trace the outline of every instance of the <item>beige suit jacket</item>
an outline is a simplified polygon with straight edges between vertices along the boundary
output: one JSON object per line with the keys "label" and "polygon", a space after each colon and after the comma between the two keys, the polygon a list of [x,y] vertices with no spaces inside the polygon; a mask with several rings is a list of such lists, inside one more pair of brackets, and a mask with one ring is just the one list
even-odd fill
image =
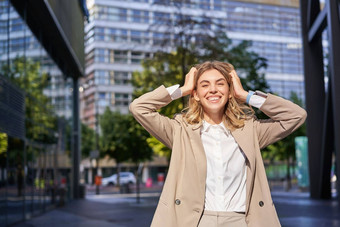
{"label": "beige suit jacket", "polygon": [[[130,106],[130,110],[138,122],[150,133],[172,150],[170,164],[167,176],[151,226],[158,227],[192,227],[197,226],[204,209],[206,176],[207,169],[206,158],[200,135],[200,125],[188,125],[179,114],[173,119],[161,115],[156,111],[171,102],[171,98],[165,87],[161,86],[155,90],[145,94],[133,101]],[[260,149],[285,137],[302,125],[306,117],[306,111],[295,104],[269,93],[261,109],[270,119],[263,120],[249,119],[242,128],[234,130],[232,134],[236,141],[247,157],[246,206],[246,221],[249,227],[272,227],[281,226],[271,197]]]}

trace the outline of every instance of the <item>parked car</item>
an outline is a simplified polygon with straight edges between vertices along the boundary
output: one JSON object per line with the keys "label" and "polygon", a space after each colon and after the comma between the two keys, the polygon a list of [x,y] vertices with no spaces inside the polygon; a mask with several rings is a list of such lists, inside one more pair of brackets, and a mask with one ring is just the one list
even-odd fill
{"label": "parked car", "polygon": [[[134,174],[131,172],[120,172],[120,183],[121,185],[128,184],[134,184],[136,183],[136,179]],[[102,178],[102,185],[105,186],[112,186],[117,184],[117,174],[113,174],[112,176],[104,178]]]}

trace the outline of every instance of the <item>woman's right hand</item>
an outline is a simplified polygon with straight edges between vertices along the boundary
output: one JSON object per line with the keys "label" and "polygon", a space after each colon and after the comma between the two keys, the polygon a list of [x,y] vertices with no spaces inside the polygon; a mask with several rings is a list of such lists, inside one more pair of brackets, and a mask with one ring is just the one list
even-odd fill
{"label": "woman's right hand", "polygon": [[185,84],[181,87],[180,88],[182,92],[182,96],[185,96],[191,94],[195,86],[195,77],[197,70],[195,67],[192,67],[188,73],[185,78]]}

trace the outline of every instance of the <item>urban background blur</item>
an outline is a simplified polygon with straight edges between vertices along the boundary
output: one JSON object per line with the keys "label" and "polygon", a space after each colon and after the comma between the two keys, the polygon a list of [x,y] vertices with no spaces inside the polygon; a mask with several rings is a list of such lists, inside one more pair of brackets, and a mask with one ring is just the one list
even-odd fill
{"label": "urban background blur", "polygon": [[[301,19],[299,0],[184,0],[113,0],[61,1],[47,1],[54,12],[65,32],[64,36],[71,40],[84,41],[80,47],[71,42],[65,46],[70,48],[70,55],[79,60],[79,74],[69,71],[62,63],[68,59],[56,60],[57,46],[47,48],[46,34],[49,30],[43,31],[37,35],[28,24],[30,20],[28,0],[23,2],[0,0],[0,212],[0,221],[6,226],[29,218],[85,194],[111,193],[160,190],[165,179],[171,151],[146,132],[128,112],[128,106],[134,98],[161,85],[169,86],[183,83],[186,72],[195,64],[207,60],[230,61],[236,68],[246,89],[271,92],[290,100],[305,108],[305,92]],[[296,189],[307,191],[309,186],[306,127],[305,125],[288,138],[265,149],[263,153],[268,178],[272,189],[287,190]],[[179,99],[160,112],[170,117],[184,107],[186,100]],[[76,9],[76,18],[68,22],[57,9],[59,4]],[[328,39],[326,29],[322,33],[323,61],[326,72],[328,65]],[[74,181],[79,182],[79,194],[74,194]],[[335,184],[334,164],[332,160],[331,181]],[[75,156],[74,149],[80,152],[79,164]],[[78,132],[74,130],[78,123],[75,113],[80,118]],[[79,167],[79,176],[74,171],[74,166]],[[336,194],[336,187],[332,184],[332,194]],[[324,77],[325,88],[328,84],[328,77]],[[63,26],[68,23],[73,23],[71,27]],[[257,111],[259,118],[264,115]],[[321,11],[325,4],[321,1]]]}

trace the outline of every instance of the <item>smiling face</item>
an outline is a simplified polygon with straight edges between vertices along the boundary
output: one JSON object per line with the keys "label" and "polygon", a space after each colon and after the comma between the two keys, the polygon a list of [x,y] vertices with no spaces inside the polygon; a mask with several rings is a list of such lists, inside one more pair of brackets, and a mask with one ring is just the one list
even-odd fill
{"label": "smiling face", "polygon": [[206,71],[198,78],[197,83],[196,89],[195,89],[193,94],[196,101],[200,102],[203,108],[204,116],[210,119],[222,119],[226,105],[230,96],[229,85],[226,79],[217,69],[211,69]]}

